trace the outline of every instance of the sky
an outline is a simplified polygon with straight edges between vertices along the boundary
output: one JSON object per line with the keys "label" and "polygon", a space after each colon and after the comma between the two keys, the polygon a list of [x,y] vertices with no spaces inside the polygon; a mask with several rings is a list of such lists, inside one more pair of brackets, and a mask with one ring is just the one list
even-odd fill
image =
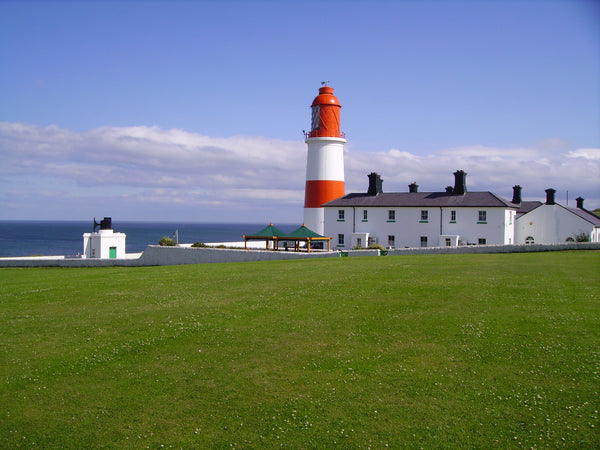
{"label": "sky", "polygon": [[468,191],[489,191],[510,200],[514,184],[522,185],[524,200],[545,200],[545,188],[555,188],[558,203],[575,207],[575,198],[581,196],[587,209],[600,208],[600,2],[579,0],[466,1],[92,1],[0,1],[0,220],[81,220],[109,216],[116,220],[301,224],[307,159],[303,130],[310,128],[310,105],[323,81],[332,86],[342,105],[341,128],[346,133],[345,158],[346,193],[367,191],[369,172],[381,173],[385,192],[406,192],[410,183],[417,182],[421,191],[442,191],[454,182],[453,171],[466,171]]}

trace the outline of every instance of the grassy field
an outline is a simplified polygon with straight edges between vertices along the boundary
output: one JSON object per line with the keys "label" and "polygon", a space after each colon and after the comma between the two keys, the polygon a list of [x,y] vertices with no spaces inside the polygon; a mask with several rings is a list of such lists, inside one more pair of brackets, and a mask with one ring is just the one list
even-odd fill
{"label": "grassy field", "polygon": [[447,448],[600,448],[600,251],[526,254],[401,256],[138,268],[59,269],[0,269],[0,447],[219,448]]}

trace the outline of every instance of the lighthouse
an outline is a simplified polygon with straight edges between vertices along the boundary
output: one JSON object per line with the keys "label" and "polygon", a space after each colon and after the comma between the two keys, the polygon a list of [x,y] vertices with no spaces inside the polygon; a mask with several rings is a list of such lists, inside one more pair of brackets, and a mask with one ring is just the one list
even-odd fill
{"label": "lighthouse", "polygon": [[324,210],[321,205],[345,195],[343,147],[346,142],[345,134],[340,132],[340,115],[341,105],[337,97],[333,95],[333,88],[325,84],[319,89],[319,94],[313,101],[311,107],[311,130],[306,134],[307,156],[304,215],[304,225],[318,234],[324,235]]}

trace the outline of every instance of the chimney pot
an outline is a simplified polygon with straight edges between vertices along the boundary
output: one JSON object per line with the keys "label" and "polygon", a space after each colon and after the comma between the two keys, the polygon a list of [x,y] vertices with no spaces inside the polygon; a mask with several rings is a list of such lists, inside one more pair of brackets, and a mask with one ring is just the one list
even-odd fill
{"label": "chimney pot", "polygon": [[550,188],[545,190],[546,194],[546,204],[549,205],[554,205],[555,203],[555,196],[556,190],[552,188]]}
{"label": "chimney pot", "polygon": [[373,172],[368,175],[369,180],[368,195],[374,196],[378,194],[383,192],[382,188],[382,184],[383,180],[381,179],[380,175],[374,172]]}
{"label": "chimney pot", "polygon": [[522,187],[519,185],[515,185],[513,188],[513,194],[512,203],[515,204],[519,204],[522,202],[521,193]]}
{"label": "chimney pot", "polygon": [[415,182],[414,182],[409,185],[408,185],[410,194],[411,193],[415,193],[418,192],[418,187],[419,187],[417,183]]}
{"label": "chimney pot", "polygon": [[584,198],[580,197],[579,196],[576,200],[577,204],[577,208],[582,209],[584,209],[583,202],[584,202]]}

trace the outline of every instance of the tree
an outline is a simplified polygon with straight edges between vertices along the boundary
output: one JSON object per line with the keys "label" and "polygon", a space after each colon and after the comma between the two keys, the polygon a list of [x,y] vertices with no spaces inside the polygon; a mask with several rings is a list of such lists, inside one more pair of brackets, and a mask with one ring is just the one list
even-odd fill
{"label": "tree", "polygon": [[159,241],[159,245],[162,246],[175,246],[177,245],[176,241],[172,238],[168,236],[163,236]]}

